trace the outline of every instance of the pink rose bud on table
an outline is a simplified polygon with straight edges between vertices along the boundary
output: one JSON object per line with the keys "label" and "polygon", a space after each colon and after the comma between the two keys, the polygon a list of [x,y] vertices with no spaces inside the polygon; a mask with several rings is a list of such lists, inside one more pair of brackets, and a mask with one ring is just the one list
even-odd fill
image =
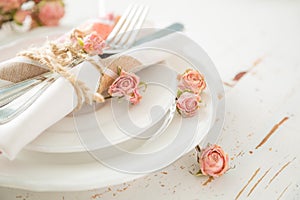
{"label": "pink rose bud on table", "polygon": [[61,0],[47,1],[43,0],[45,1],[41,1],[38,5],[39,9],[38,17],[42,25],[49,26],[56,26],[58,25],[60,20],[64,15],[65,14],[64,5],[62,1]]}
{"label": "pink rose bud on table", "polygon": [[202,74],[195,70],[189,69],[183,74],[178,76],[179,81],[178,88],[182,91],[188,90],[196,94],[200,94],[206,87],[206,83],[205,82],[204,77]]}
{"label": "pink rose bud on table", "polygon": [[225,173],[228,169],[228,165],[229,159],[228,154],[226,154],[220,146],[216,145],[211,145],[201,151],[199,158],[200,169],[202,174],[214,177],[218,177]]}
{"label": "pink rose bud on table", "polygon": [[177,109],[180,114],[184,117],[190,117],[194,116],[197,112],[200,104],[200,100],[201,100],[200,96],[193,93],[187,92],[183,92],[178,98],[176,102]]}

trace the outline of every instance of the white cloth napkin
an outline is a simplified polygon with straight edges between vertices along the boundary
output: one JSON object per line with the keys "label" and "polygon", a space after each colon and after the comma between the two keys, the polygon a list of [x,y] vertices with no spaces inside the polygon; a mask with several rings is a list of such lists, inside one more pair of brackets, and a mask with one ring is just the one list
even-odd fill
{"label": "white cloth napkin", "polygon": [[[46,129],[64,117],[74,109],[77,105],[77,99],[75,90],[68,80],[61,77],[52,84],[26,111],[11,121],[0,126],[0,149],[1,153],[12,161],[20,151],[22,149],[39,135]],[[84,62],[73,69],[78,74],[77,78],[85,83],[93,92],[97,91],[100,74],[98,70],[89,62]]]}

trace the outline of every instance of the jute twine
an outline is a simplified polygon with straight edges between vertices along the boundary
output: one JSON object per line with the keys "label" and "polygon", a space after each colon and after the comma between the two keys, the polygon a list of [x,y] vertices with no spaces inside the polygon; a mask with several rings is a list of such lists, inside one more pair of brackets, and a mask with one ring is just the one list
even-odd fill
{"label": "jute twine", "polygon": [[37,61],[48,68],[52,72],[57,73],[61,76],[67,79],[72,85],[75,89],[78,101],[77,105],[75,109],[76,110],[80,109],[83,103],[87,103],[90,104],[94,101],[99,102],[104,102],[104,98],[101,94],[97,93],[91,93],[89,89],[83,81],[77,80],[74,74],[70,73],[70,69],[80,62],[85,61],[89,61],[99,70],[102,75],[103,73],[101,68],[94,60],[90,59],[88,55],[82,50],[75,47],[71,45],[52,42],[47,42],[44,46],[37,48],[33,48],[20,52],[17,56],[23,56],[33,60]]}

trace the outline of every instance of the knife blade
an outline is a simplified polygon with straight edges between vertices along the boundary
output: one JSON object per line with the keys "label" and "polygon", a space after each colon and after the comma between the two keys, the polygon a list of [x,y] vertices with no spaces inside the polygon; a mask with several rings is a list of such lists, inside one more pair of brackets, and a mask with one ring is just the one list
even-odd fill
{"label": "knife blade", "polygon": [[174,23],[165,28],[153,33],[149,35],[147,35],[139,39],[135,42],[134,41],[133,46],[136,46],[141,44],[147,42],[163,37],[171,33],[178,31],[183,31],[184,29],[184,25],[180,23]]}
{"label": "knife blade", "polygon": [[[163,29],[161,29],[155,32],[145,36],[139,39],[133,43],[132,47],[134,47],[147,42],[157,39],[161,38],[170,34],[177,31],[183,31],[184,29],[184,25],[180,23],[174,23],[168,26]],[[105,51],[102,55],[98,55],[103,59],[115,54],[116,53],[105,53]]]}

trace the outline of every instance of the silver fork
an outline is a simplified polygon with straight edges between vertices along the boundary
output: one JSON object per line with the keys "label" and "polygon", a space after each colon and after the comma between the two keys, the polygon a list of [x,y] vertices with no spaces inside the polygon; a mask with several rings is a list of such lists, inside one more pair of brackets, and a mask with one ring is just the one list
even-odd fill
{"label": "silver fork", "polygon": [[[60,77],[58,74],[49,72],[41,75],[35,78],[16,83],[11,84],[0,88],[0,124],[4,124],[10,121],[16,117],[28,108],[52,83]],[[109,49],[105,50],[104,54],[110,55],[121,52],[128,48],[133,44],[136,39],[139,30],[142,26],[148,12],[148,7],[146,6],[131,5],[117,23],[112,31],[109,35],[106,41],[109,45]]]}
{"label": "silver fork", "polygon": [[104,53],[117,53],[121,51],[129,48],[135,42],[139,29],[141,28],[149,9],[148,6],[144,6],[132,5],[134,6],[129,6],[125,13],[124,14],[119,20],[114,29],[111,33],[107,38],[106,42],[110,48]]}

